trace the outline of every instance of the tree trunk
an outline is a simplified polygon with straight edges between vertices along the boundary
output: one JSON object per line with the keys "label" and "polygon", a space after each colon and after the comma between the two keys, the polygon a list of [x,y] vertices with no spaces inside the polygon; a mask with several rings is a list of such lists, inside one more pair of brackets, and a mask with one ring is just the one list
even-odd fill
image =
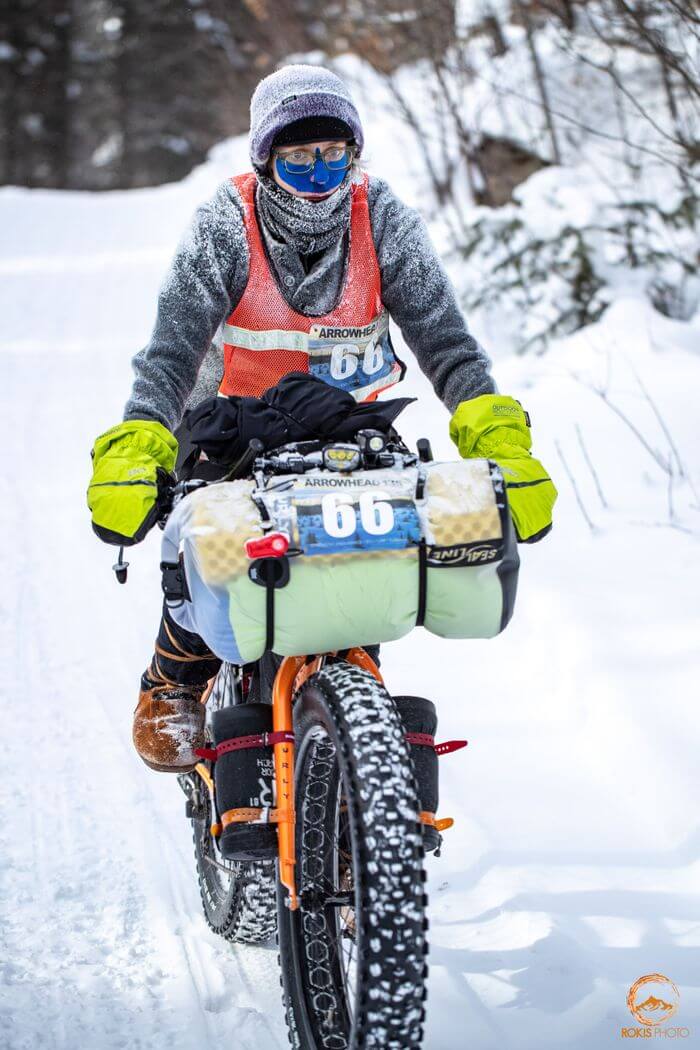
{"label": "tree trunk", "polygon": [[552,150],[552,156],[555,164],[560,165],[562,162],[556,130],[550,105],[546,81],[537,49],[530,14],[522,0],[515,0],[515,5],[525,28],[527,40],[541,104],[544,113]]}

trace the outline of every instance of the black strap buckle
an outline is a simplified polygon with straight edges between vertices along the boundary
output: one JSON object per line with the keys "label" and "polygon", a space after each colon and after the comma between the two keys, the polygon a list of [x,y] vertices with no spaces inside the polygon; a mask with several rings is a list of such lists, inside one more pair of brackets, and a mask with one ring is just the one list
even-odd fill
{"label": "black strap buckle", "polygon": [[249,567],[248,574],[252,582],[263,587],[277,589],[285,587],[290,582],[290,571],[289,560],[285,555],[281,557],[273,557],[259,558],[253,561]]}
{"label": "black strap buckle", "polygon": [[167,604],[180,604],[184,601],[191,601],[191,596],[188,588],[182,554],[176,563],[166,562],[161,562],[160,567],[162,575],[162,588]]}

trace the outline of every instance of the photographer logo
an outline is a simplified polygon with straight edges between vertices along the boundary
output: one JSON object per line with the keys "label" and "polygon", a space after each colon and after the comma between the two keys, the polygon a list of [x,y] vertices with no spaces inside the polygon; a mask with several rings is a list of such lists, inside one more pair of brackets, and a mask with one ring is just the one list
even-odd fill
{"label": "photographer logo", "polygon": [[620,1034],[624,1038],[664,1038],[668,1039],[687,1038],[691,1031],[686,1027],[668,1026],[668,1022],[676,1013],[680,1004],[680,994],[674,982],[662,974],[655,973],[642,976],[631,985],[627,997],[627,1006],[638,1024],[633,1027],[623,1027]]}

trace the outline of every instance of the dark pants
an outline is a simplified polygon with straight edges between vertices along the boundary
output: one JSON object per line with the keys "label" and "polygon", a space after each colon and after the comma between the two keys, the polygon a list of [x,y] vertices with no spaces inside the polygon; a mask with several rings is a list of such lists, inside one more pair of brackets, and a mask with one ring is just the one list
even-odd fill
{"label": "dark pants", "polygon": [[150,681],[148,688],[155,684],[163,684],[203,686],[217,674],[222,662],[208,647],[201,637],[180,627],[173,619],[167,606],[164,604],[162,617],[155,645],[155,649],[152,661],[144,677]]}

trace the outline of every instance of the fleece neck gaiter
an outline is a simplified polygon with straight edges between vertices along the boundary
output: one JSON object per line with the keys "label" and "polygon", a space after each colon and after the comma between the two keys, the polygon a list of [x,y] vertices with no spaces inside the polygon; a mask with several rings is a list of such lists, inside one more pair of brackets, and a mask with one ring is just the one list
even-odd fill
{"label": "fleece neck gaiter", "polygon": [[349,173],[340,187],[327,198],[315,201],[294,196],[286,191],[267,175],[259,174],[256,201],[260,217],[270,234],[277,240],[292,248],[301,255],[309,255],[323,252],[332,245],[340,241],[349,227],[351,210],[351,179]]}

